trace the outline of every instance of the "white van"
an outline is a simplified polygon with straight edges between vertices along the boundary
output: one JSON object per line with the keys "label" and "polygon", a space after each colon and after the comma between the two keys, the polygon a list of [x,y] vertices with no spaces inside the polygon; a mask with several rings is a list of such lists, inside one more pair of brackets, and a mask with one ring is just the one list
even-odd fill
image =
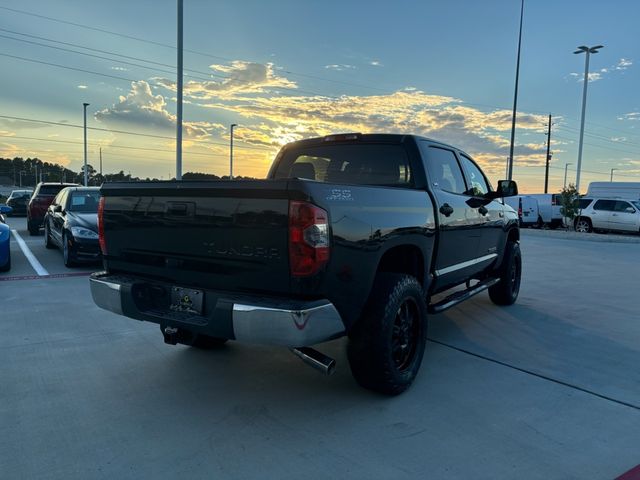
{"label": "white van", "polygon": [[561,212],[562,206],[562,195],[558,193],[553,194],[531,194],[527,196],[537,199],[538,205],[538,212],[542,220],[542,223],[554,229],[560,227],[563,222],[563,217]]}
{"label": "white van", "polygon": [[586,196],[591,197],[622,198],[632,200],[640,200],[640,182],[590,182]]}
{"label": "white van", "polygon": [[517,196],[504,198],[505,203],[513,208],[518,214],[520,221],[520,225],[524,227],[529,226],[537,226],[539,227],[543,225],[542,219],[539,213],[538,202],[533,196],[527,195],[519,195]]}

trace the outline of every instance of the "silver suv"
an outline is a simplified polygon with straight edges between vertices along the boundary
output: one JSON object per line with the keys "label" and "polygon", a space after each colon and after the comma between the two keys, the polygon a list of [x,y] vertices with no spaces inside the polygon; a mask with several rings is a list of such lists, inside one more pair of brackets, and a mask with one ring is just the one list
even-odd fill
{"label": "silver suv", "polygon": [[590,232],[594,230],[603,230],[620,231],[640,233],[640,200],[629,200],[617,198],[581,198],[579,201],[579,215],[575,220],[574,226],[577,232]]}

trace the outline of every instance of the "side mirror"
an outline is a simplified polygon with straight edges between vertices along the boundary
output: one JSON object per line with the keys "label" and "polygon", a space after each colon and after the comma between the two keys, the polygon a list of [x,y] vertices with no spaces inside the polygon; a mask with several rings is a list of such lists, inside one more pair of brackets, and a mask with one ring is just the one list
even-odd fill
{"label": "side mirror", "polygon": [[13,210],[11,207],[4,204],[3,204],[1,205],[0,206],[0,214],[10,214]]}
{"label": "side mirror", "polygon": [[512,180],[498,180],[498,187],[496,191],[488,192],[485,196],[485,198],[493,199],[500,198],[518,196],[518,190],[516,182]]}
{"label": "side mirror", "polygon": [[518,195],[518,188],[516,182],[512,180],[499,180],[497,190],[498,198],[511,197]]}
{"label": "side mirror", "polygon": [[55,205],[53,211],[56,212],[62,212],[62,206],[60,205]]}
{"label": "side mirror", "polygon": [[625,212],[630,213],[635,213],[635,209],[631,207],[627,207],[625,210]]}

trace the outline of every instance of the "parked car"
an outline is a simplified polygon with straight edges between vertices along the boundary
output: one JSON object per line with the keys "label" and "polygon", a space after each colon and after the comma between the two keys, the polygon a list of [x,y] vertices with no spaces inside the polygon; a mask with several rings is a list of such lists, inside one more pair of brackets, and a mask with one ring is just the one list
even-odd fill
{"label": "parked car", "polygon": [[498,305],[513,305],[518,295],[522,268],[517,215],[499,199],[517,193],[515,181],[500,181],[495,192],[477,164],[461,150],[423,137],[408,135],[344,134],[304,140],[286,145],[278,154],[266,180],[115,183],[103,184],[98,216],[98,229],[105,270],[90,277],[92,295],[97,305],[118,314],[159,324],[166,343],[209,347],[231,340],[286,346],[307,363],[329,374],[336,362],[310,346],[349,335],[347,355],[354,378],[363,387],[395,396],[408,388],[416,377],[425,350],[428,315],[439,313],[483,291]]}
{"label": "parked car", "polygon": [[57,194],[64,188],[71,186],[79,186],[78,184],[70,183],[39,183],[36,187],[27,207],[27,227],[30,235],[38,235],[40,230],[43,226],[43,222],[47,209]]}
{"label": "parked car", "polygon": [[562,194],[530,194],[528,196],[537,200],[538,206],[538,214],[542,223],[553,229],[560,227],[563,223],[562,206]]}
{"label": "parked car", "polygon": [[10,237],[11,236],[10,227],[6,224],[4,215],[12,213],[12,208],[4,204],[0,206],[0,271],[6,271],[10,270],[11,266]]}
{"label": "parked car", "polygon": [[27,213],[27,206],[31,197],[33,193],[33,190],[13,190],[10,194],[7,200],[6,204],[13,209],[11,215],[18,215],[25,216]]}
{"label": "parked car", "polygon": [[44,219],[44,240],[46,248],[61,247],[65,266],[71,267],[80,262],[94,262],[100,260],[101,254],[98,241],[97,224],[97,210],[100,197],[100,187],[67,187],[60,191],[49,206]]}
{"label": "parked car", "polygon": [[505,203],[512,207],[518,214],[521,227],[530,227],[534,226],[541,227],[543,223],[539,213],[538,203],[536,199],[529,195],[519,195],[513,197],[505,198]]}
{"label": "parked car", "polygon": [[584,232],[590,232],[596,230],[604,230],[640,233],[640,201],[636,200],[627,200],[616,198],[591,198],[585,197],[578,200],[579,211],[578,215],[574,221],[575,231]]}

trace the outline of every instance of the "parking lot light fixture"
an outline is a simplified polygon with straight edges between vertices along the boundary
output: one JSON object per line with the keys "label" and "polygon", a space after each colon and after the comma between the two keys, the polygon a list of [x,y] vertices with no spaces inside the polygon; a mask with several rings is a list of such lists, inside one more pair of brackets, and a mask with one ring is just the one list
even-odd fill
{"label": "parking lot light fixture", "polygon": [[576,180],[576,189],[579,193],[583,145],[585,117],[587,92],[589,72],[589,64],[590,54],[594,54],[598,52],[599,49],[603,48],[603,45],[598,45],[593,47],[589,47],[582,45],[575,51],[572,53],[577,54],[585,53],[586,54],[582,104],[581,124],[579,140]]}
{"label": "parking lot light fixture", "polygon": [[613,182],[613,172],[619,169],[615,168],[611,168],[610,175],[610,182]]}

